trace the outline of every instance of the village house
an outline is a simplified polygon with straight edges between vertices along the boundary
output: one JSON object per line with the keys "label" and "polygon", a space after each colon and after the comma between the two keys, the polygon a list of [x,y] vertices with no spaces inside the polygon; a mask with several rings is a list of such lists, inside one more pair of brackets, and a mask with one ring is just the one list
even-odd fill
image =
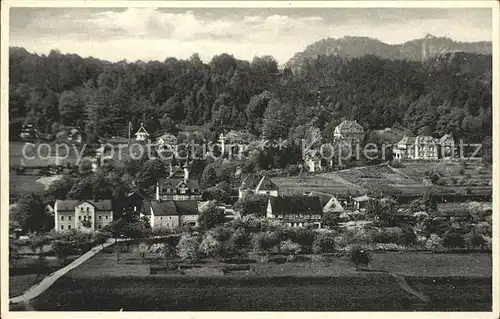
{"label": "village house", "polygon": [[170,228],[172,229],[184,226],[190,226],[194,227],[198,225],[198,218],[199,214],[198,205],[198,201],[194,200],[173,200],[161,201],[156,200],[156,201],[143,201],[144,215],[148,217],[150,222],[151,228]]}
{"label": "village house", "polygon": [[439,144],[438,140],[430,136],[426,135],[420,135],[415,137],[407,136],[405,135],[393,148],[394,159],[395,158],[399,160],[437,160],[439,157]]}
{"label": "village house", "polygon": [[356,121],[352,121],[344,120],[341,124],[337,125],[334,130],[334,142],[344,142],[350,144],[356,144],[361,143],[364,137],[364,128]]}
{"label": "village house", "polygon": [[284,196],[270,197],[268,203],[266,217],[272,219],[276,219],[282,223],[289,226],[298,228],[301,227],[312,226],[315,228],[321,228],[322,222],[322,209],[319,197],[315,196],[302,196]]}
{"label": "village house", "polygon": [[24,124],[26,125],[22,125],[22,127],[20,131],[20,135],[19,135],[21,139],[26,140],[34,139],[38,137],[38,133],[36,129],[34,128],[33,124]]}
{"label": "village house", "polygon": [[367,207],[369,203],[369,202],[372,198],[366,195],[361,195],[363,196],[360,196],[352,198],[353,204],[354,202],[354,208],[357,210],[365,210]]}
{"label": "village house", "polygon": [[265,195],[272,196],[274,197],[279,196],[279,189],[277,185],[266,175],[260,177],[254,174],[248,174],[243,180],[239,188],[239,199],[241,199],[245,194],[250,193]]}
{"label": "village house", "polygon": [[101,229],[110,224],[113,220],[112,202],[108,199],[102,200],[92,200],[56,200],[54,207],[55,227],[55,231],[62,231],[74,229],[81,229],[85,227],[95,230]]}
{"label": "village house", "polygon": [[180,167],[171,168],[171,173],[169,177],[159,181],[156,186],[156,193],[155,200],[200,200],[202,199],[200,186],[196,180],[189,178],[189,171],[187,167],[182,168]]}
{"label": "village house", "polygon": [[150,135],[146,130],[143,123],[141,123],[141,125],[139,129],[135,134],[136,138],[136,141],[146,141]]}
{"label": "village house", "polygon": [[76,128],[70,128],[67,132],[67,140],[71,142],[78,143],[82,143],[83,139],[83,136],[80,131]]}

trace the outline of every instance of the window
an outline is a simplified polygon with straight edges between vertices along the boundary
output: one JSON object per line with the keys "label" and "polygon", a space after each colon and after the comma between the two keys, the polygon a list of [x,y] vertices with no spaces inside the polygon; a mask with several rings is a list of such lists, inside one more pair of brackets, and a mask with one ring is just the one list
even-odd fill
{"label": "window", "polygon": [[81,211],[83,214],[83,207],[81,207]]}
{"label": "window", "polygon": [[64,216],[62,214],[61,219],[61,221],[64,221]]}
{"label": "window", "polygon": [[169,216],[169,220],[171,220],[171,216]]}
{"label": "window", "polygon": [[64,230],[64,225],[61,225],[61,230]]}
{"label": "window", "polygon": [[71,221],[71,218],[73,217],[69,216],[68,215],[68,220]]}
{"label": "window", "polygon": [[101,220],[102,218],[102,216],[100,215],[98,215],[98,219]]}
{"label": "window", "polygon": [[70,230],[71,229],[71,225],[68,225],[68,230]]}
{"label": "window", "polygon": [[161,220],[164,218],[160,217],[160,221]]}
{"label": "window", "polygon": [[78,219],[81,220],[81,217],[83,216],[78,216]]}
{"label": "window", "polygon": [[91,216],[88,216],[88,220],[91,220]]}
{"label": "window", "polygon": [[98,225],[98,229],[101,229],[103,227],[100,225]]}
{"label": "window", "polygon": [[107,214],[105,217],[106,221],[108,218]]}
{"label": "window", "polygon": [[87,216],[83,216],[83,220],[85,221]]}

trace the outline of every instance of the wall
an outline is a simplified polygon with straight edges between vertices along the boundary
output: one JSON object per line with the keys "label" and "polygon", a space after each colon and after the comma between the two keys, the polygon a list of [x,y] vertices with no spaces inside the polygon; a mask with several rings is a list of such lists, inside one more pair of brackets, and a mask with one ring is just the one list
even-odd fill
{"label": "wall", "polygon": [[154,216],[153,227],[154,228],[175,228],[179,227],[179,216]]}

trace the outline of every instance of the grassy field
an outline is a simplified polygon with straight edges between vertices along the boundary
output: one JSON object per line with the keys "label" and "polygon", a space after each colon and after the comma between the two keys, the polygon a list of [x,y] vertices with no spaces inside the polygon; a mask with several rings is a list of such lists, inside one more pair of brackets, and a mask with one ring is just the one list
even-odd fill
{"label": "grassy field", "polygon": [[175,271],[165,274],[149,275],[149,263],[143,263],[133,252],[120,254],[120,262],[116,262],[116,254],[109,250],[98,254],[92,259],[67,274],[32,303],[37,310],[52,310],[71,311],[88,310],[115,311],[122,308],[126,311],[272,311],[429,311],[444,310],[467,311],[487,311],[491,309],[491,254],[445,254],[388,252],[373,254],[371,270],[383,270],[404,276],[412,287],[430,297],[430,302],[422,302],[412,294],[404,290],[392,276],[385,273],[357,272],[345,257],[332,256],[319,262],[305,261],[277,264],[271,261],[267,263],[250,263],[251,271],[235,271],[224,275],[219,271],[220,264],[211,260],[205,260],[181,274]]}
{"label": "grassy field", "polygon": [[311,191],[315,191],[333,194],[346,193],[347,191],[353,194],[361,193],[362,194],[366,193],[366,190],[360,186],[349,182],[335,173],[325,173],[321,174],[304,176],[301,180],[298,176],[284,177],[279,177],[273,178],[273,180],[284,194],[296,194]]}
{"label": "grassy field", "polygon": [[459,174],[459,165],[455,164],[435,163],[405,163],[403,168],[397,169],[381,166],[371,166],[305,176],[301,180],[298,176],[272,178],[284,194],[291,194],[315,191],[333,194],[339,194],[349,192],[353,194],[363,194],[369,191],[376,193],[382,192],[388,195],[406,195],[423,194],[426,188],[423,182],[426,171],[438,170],[442,175],[439,185],[433,185],[434,191],[440,193],[463,193],[467,190],[473,193],[491,192],[491,183],[492,173],[491,168],[483,168],[477,163],[471,163],[467,166],[463,175]]}

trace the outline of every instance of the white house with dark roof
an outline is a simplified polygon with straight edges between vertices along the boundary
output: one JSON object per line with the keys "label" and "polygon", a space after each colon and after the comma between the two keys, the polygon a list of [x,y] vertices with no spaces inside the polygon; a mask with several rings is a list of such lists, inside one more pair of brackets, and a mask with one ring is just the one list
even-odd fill
{"label": "white house with dark roof", "polygon": [[138,141],[146,141],[150,134],[147,132],[145,128],[143,123],[141,123],[141,125],[139,129],[135,134],[137,142]]}
{"label": "white house with dark roof", "polygon": [[54,207],[55,229],[57,231],[62,231],[74,229],[81,229],[85,227],[96,230],[101,229],[113,221],[112,203],[110,199],[105,200],[56,200]]}
{"label": "white house with dark roof", "polygon": [[355,121],[344,120],[341,124],[337,125],[334,130],[334,140],[338,142],[359,143],[363,140],[364,136],[364,128],[360,124]]}
{"label": "white house with dark roof", "polygon": [[239,189],[239,198],[242,198],[246,193],[250,193],[266,195],[270,196],[275,197],[279,196],[279,189],[277,185],[266,175],[260,177],[254,174],[250,174],[244,178],[241,185]]}
{"label": "white house with dark roof", "polygon": [[175,200],[159,201],[144,201],[144,215],[149,217],[151,228],[170,228],[172,229],[187,225],[193,227],[198,225],[199,210],[198,207],[198,201],[194,200],[187,200],[173,201]]}
{"label": "white house with dark roof", "polygon": [[305,227],[311,225],[316,228],[321,228],[322,222],[322,209],[319,197],[317,196],[302,196],[284,196],[270,197],[268,203],[266,216],[271,219],[275,219],[286,225],[293,227]]}
{"label": "white house with dark roof", "polygon": [[170,176],[159,181],[156,186],[156,200],[200,200],[202,199],[200,186],[196,179],[189,179],[189,170],[186,168],[177,167],[172,169]]}
{"label": "white house with dark roof", "polygon": [[403,160],[407,159],[414,160],[435,160],[439,158],[439,141],[431,136],[425,135],[419,135],[415,137],[405,135],[393,148],[394,159]]}

